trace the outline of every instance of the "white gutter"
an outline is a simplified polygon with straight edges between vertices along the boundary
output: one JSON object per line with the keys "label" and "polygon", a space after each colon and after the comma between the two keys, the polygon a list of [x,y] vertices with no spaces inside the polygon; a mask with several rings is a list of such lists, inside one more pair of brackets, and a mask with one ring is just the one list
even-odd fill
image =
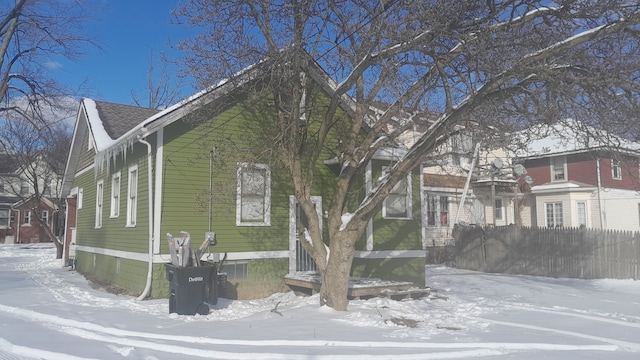
{"label": "white gutter", "polygon": [[148,173],[147,178],[148,176],[148,212],[149,222],[148,226],[149,230],[149,249],[148,270],[146,284],[142,294],[136,299],[140,301],[145,299],[150,293],[152,281],[153,269],[153,254],[154,244],[153,221],[153,191],[152,184],[153,186],[152,171],[153,167],[152,160],[152,145],[141,137],[138,142],[147,146]]}

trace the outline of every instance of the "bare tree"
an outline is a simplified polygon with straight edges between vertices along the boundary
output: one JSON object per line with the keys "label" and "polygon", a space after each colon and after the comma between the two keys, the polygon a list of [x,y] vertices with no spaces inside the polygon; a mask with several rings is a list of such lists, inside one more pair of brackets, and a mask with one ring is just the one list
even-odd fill
{"label": "bare tree", "polygon": [[170,69],[171,64],[167,61],[161,58],[159,64],[154,60],[153,51],[149,59],[149,65],[147,73],[147,79],[146,94],[140,95],[133,91],[131,92],[132,98],[135,104],[140,107],[146,107],[152,109],[163,109],[181,100],[182,95],[180,91],[180,87],[182,83],[181,79],[174,77],[173,73]]}
{"label": "bare tree", "polygon": [[[288,169],[296,198],[308,219],[307,229],[311,241],[304,246],[315,260],[322,275],[321,303],[339,310],[347,310],[348,282],[356,241],[363,236],[368,221],[377,211],[394,186],[436,149],[456,127],[472,123],[479,136],[488,139],[516,130],[528,129],[532,124],[570,117],[616,132],[630,127],[629,115],[638,113],[639,36],[640,4],[626,0],[561,0],[553,2],[539,0],[425,1],[261,1],[192,0],[185,3],[175,14],[202,31],[198,36],[181,44],[186,70],[204,87],[226,78],[233,78],[238,71],[266,59],[273,65],[266,79],[277,117],[263,127],[272,140],[261,150]],[[394,145],[394,139],[402,129],[402,123],[392,123],[399,113],[410,122],[426,112],[439,114],[401,160],[396,163],[372,190],[356,201],[351,197],[355,181],[379,148]],[[320,150],[329,147],[334,148],[336,157],[342,165],[328,210],[328,247],[324,242],[311,197],[315,166],[320,159]],[[309,56],[323,67],[336,82],[319,119],[304,116],[309,107],[301,106],[312,86],[304,74],[312,69],[306,60]],[[355,101],[348,106],[348,117],[340,114],[347,95]],[[327,142],[338,138],[339,146]],[[281,96],[285,87],[287,96]]]}
{"label": "bare tree", "polygon": [[61,58],[74,59],[81,55],[82,46],[92,43],[81,27],[87,18],[85,11],[86,7],[81,0],[11,0],[3,2],[0,9],[0,118],[7,119],[19,118],[41,124],[45,115],[52,109],[59,107],[69,93],[64,86],[50,76],[49,71]]}
{"label": "bare tree", "polygon": [[[57,258],[62,258],[63,242],[54,234],[54,229],[61,230],[64,223],[64,213],[63,200],[60,196],[61,190],[61,182],[71,141],[71,134],[68,128],[60,123],[38,128],[31,122],[22,120],[3,122],[0,134],[0,142],[3,146],[0,150],[15,170],[10,173],[2,174],[2,180],[4,191],[14,196],[18,205],[26,206],[33,215],[31,219],[57,247]],[[45,222],[40,216],[42,203],[46,199],[53,204],[53,210],[51,222]],[[25,191],[25,184],[29,190]]]}

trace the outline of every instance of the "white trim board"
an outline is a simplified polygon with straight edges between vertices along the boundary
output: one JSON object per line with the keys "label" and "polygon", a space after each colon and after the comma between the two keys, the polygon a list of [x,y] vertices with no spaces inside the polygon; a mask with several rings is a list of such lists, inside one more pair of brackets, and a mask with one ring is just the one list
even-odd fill
{"label": "white trim board", "polygon": [[[130,260],[146,262],[148,261],[149,257],[148,253],[142,253],[117,250],[86,246],[77,246],[77,251],[116,257]],[[227,253],[227,260],[245,260],[268,259],[272,259],[289,258],[289,250],[283,250],[281,251],[242,252]],[[155,254],[153,260],[154,263],[166,263],[170,261],[170,254]],[[205,253],[202,258],[205,259],[208,254]],[[224,256],[223,253],[219,253],[221,258]],[[211,254],[216,254],[216,252],[212,250]]]}

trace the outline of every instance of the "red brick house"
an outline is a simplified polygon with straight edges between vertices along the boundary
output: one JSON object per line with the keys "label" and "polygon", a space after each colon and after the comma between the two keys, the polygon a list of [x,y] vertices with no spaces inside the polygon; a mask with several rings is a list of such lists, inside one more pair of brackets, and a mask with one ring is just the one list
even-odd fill
{"label": "red brick house", "polygon": [[[25,180],[26,176],[9,154],[0,154],[0,243],[6,244],[23,243],[52,242],[45,225],[57,236],[62,230],[62,226],[58,226],[58,220],[60,213],[53,200],[55,193],[57,179],[53,179],[48,176],[43,176],[40,180],[38,186],[42,193],[36,196],[33,184]],[[50,174],[43,170],[42,174]]]}
{"label": "red brick house", "polygon": [[[640,230],[640,144],[625,140],[590,128],[580,129],[584,125],[574,121],[569,121],[539,130],[537,138],[528,140],[526,149],[517,153],[516,161],[526,167],[528,184],[521,183],[525,195],[524,208],[520,211],[531,212],[531,225],[543,227],[580,227],[636,231]],[[613,139],[615,146],[610,145]]]}

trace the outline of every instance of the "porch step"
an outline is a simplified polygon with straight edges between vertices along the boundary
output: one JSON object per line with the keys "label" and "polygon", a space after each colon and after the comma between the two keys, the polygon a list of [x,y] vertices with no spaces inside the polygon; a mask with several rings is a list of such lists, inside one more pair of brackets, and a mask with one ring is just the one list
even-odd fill
{"label": "porch step", "polygon": [[[403,299],[424,297],[429,294],[429,289],[415,289],[412,282],[400,282],[383,280],[375,278],[350,278],[349,284],[348,295],[348,299],[356,299],[376,297],[387,297],[398,300]],[[301,292],[309,295],[314,294],[320,291],[321,281],[319,274],[315,273],[297,273],[286,275],[284,279],[286,285],[296,292]]]}

